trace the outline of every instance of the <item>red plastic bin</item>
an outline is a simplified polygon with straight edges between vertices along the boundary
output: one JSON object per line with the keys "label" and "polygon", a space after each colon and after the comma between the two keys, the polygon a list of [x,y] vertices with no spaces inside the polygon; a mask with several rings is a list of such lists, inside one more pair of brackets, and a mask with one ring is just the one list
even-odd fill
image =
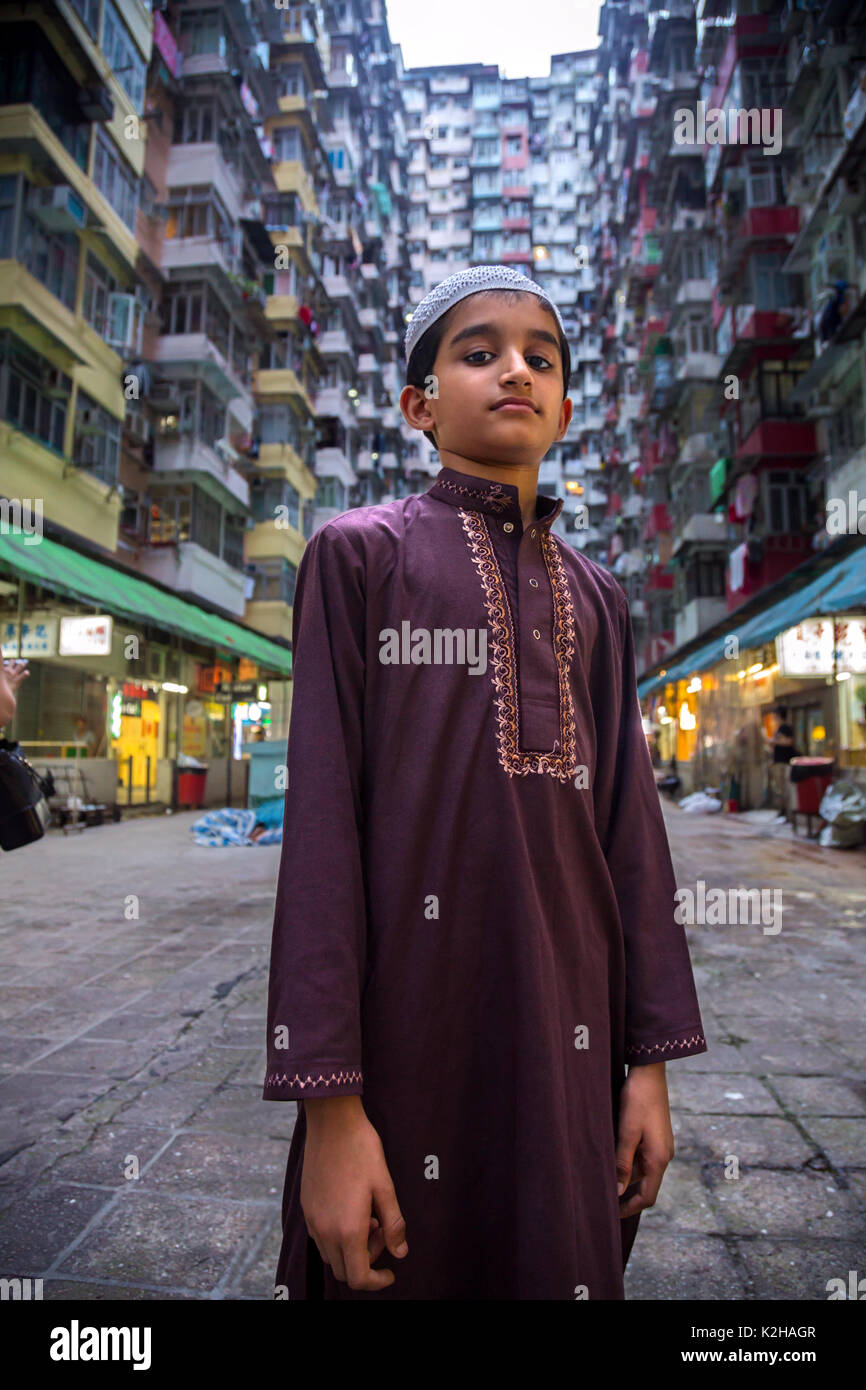
{"label": "red plastic bin", "polygon": [[179,770],[177,781],[177,798],[179,806],[185,806],[197,809],[204,806],[204,802],[207,773],[207,768]]}
{"label": "red plastic bin", "polygon": [[801,773],[792,775],[791,782],[796,788],[797,804],[796,809],[798,813],[809,815],[818,815],[820,804],[833,774],[834,759],[825,757],[796,757],[791,759],[789,765],[791,769],[798,768],[802,769]]}

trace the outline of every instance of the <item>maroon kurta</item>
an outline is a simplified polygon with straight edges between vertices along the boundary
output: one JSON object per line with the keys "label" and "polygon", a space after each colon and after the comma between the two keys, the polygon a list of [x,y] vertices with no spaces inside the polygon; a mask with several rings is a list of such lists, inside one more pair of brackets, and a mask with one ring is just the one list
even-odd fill
{"label": "maroon kurta", "polygon": [[[342,514],[313,534],[299,566],[294,612],[294,681],[285,823],[272,944],[265,1099],[301,1101],[289,1155],[283,1203],[284,1235],[276,1279],[292,1299],[574,1299],[581,1285],[590,1299],[618,1299],[638,1217],[621,1222],[616,1187],[615,1124],[625,1065],[669,1060],[706,1051],[684,929],[675,921],[675,879],[637,699],[631,624],[624,592],[610,573],[560,540],[550,530],[563,502],[538,495],[537,520],[524,529],[516,487],[443,468],[427,493]],[[303,1098],[357,1093],[380,1136],[407,1229],[408,1257],[376,1262],[395,1271],[396,1283],[379,1293],[354,1291],[334,1277],[307,1235],[299,1200],[305,1129]],[[473,628],[465,653],[449,641]],[[435,633],[450,630],[438,652]]]}

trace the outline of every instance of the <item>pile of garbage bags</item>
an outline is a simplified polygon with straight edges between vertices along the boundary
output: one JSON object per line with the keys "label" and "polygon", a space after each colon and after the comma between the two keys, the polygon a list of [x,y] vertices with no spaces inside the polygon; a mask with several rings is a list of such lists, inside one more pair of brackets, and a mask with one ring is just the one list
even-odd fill
{"label": "pile of garbage bags", "polygon": [[819,845],[829,847],[852,848],[863,844],[863,825],[866,820],[866,798],[858,787],[850,782],[840,780],[829,785],[820,803],[819,814],[827,823],[819,834]]}
{"label": "pile of garbage bags", "polygon": [[239,845],[267,845],[281,842],[284,799],[282,796],[271,801],[262,802],[256,809],[240,809],[224,808],[207,812],[193,823],[190,828],[196,844],[208,847],[221,847]]}
{"label": "pile of garbage bags", "polygon": [[707,790],[695,792],[682,798],[678,804],[680,810],[696,814],[710,814],[722,811],[722,803],[720,799]]}

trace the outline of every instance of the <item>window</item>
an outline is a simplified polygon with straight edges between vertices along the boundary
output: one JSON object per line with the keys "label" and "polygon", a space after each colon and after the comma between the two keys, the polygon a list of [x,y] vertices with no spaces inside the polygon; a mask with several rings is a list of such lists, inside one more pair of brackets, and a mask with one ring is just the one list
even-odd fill
{"label": "window", "polygon": [[780,172],[771,159],[764,158],[762,163],[751,162],[748,167],[746,188],[747,192],[746,201],[748,207],[783,205],[784,201]]}
{"label": "window", "polygon": [[175,114],[173,138],[174,144],[199,143],[210,143],[214,141],[214,133],[217,123],[214,101],[191,102]]}
{"label": "window", "polygon": [[130,98],[132,104],[138,112],[142,109],[144,94],[146,65],[111,0],[105,0],[103,23],[102,49],[119,83]]}
{"label": "window", "polygon": [[79,259],[78,239],[74,233],[48,233],[25,213],[22,218],[22,235],[19,253],[19,259],[43,285],[69,309],[74,312]]}
{"label": "window", "polygon": [[134,231],[138,199],[138,181],[125,166],[114,144],[103,128],[99,126],[96,136],[92,175],[95,185],[128,227]]}
{"label": "window", "polygon": [[334,509],[341,511],[346,509],[346,488],[343,482],[335,478],[320,478],[316,498],[316,506],[321,508]]}
{"label": "window", "polygon": [[[275,158],[280,161],[301,160],[303,156],[303,151],[301,135],[297,126],[279,127],[273,131],[273,145]],[[341,163],[335,167],[342,167]],[[338,152],[342,155],[342,151]]]}
{"label": "window", "polygon": [[182,52],[190,57],[208,54],[216,54],[222,57],[226,56],[226,39],[220,14],[217,9],[188,12],[181,15],[180,31]]}
{"label": "window", "polygon": [[72,0],[73,7],[81,17],[92,38],[98,41],[99,21],[100,0]]}
{"label": "window", "polygon": [[111,415],[79,388],[76,405],[73,456],[73,464],[112,487],[117,484],[120,452],[121,422]]}
{"label": "window", "polygon": [[768,532],[772,534],[798,534],[804,529],[807,515],[807,487],[801,475],[792,470],[774,470],[763,474],[766,504],[765,514]]}
{"label": "window", "polygon": [[693,559],[686,569],[686,601],[707,597],[725,597],[725,576],[727,561],[724,555],[699,555]]}
{"label": "window", "polygon": [[280,565],[259,566],[255,576],[254,599],[262,601],[281,601],[290,605],[294,603],[297,569],[286,560]]}
{"label": "window", "polygon": [[121,286],[100,261],[88,250],[85,270],[84,291],[82,306],[83,317],[100,335],[104,335],[107,323],[108,295],[120,291]]}
{"label": "window", "polygon": [[63,453],[67,406],[72,387],[71,379],[10,332],[0,335],[0,416],[13,426],[39,439],[58,453]]}
{"label": "window", "polygon": [[791,307],[800,302],[794,290],[799,278],[785,273],[782,268],[786,259],[785,252],[767,252],[755,254],[750,263],[750,276],[752,287],[752,300],[757,310],[764,311]]}
{"label": "window", "polygon": [[840,383],[838,394],[838,408],[829,419],[830,448],[834,463],[839,463],[866,443],[866,412],[864,408],[864,395],[863,384],[860,378],[860,364],[856,362]]}
{"label": "window", "polygon": [[0,259],[8,259],[13,257],[15,245],[15,218],[20,181],[17,175],[0,176]]}

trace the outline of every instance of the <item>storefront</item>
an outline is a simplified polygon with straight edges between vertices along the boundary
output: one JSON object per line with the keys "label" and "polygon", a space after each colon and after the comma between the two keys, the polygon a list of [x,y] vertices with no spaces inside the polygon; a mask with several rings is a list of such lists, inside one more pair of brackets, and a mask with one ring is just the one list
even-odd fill
{"label": "storefront", "polygon": [[834,758],[838,774],[866,767],[866,611],[805,619],[758,646],[738,649],[737,654],[686,674],[675,668],[676,679],[659,683],[645,697],[645,718],[655,727],[660,762],[664,767],[675,756],[678,772],[687,791],[708,786],[725,790],[735,778],[738,803],[744,810],[767,803],[772,739],[778,723],[775,710],[785,708],[785,720],[793,727],[796,754]]}
{"label": "storefront", "polygon": [[67,548],[44,536],[31,546],[15,532],[0,533],[0,639],[4,657],[25,656],[30,672],[19,689],[16,714],[5,734],[19,740],[26,755],[35,762],[75,759],[76,776],[84,777],[86,796],[113,804],[172,803],[177,763],[190,757],[214,769],[208,785],[209,801],[243,788],[243,776],[229,765],[237,757],[236,714],[242,709],[240,724],[268,736],[287,714],[292,654],[283,646],[132,574]]}

